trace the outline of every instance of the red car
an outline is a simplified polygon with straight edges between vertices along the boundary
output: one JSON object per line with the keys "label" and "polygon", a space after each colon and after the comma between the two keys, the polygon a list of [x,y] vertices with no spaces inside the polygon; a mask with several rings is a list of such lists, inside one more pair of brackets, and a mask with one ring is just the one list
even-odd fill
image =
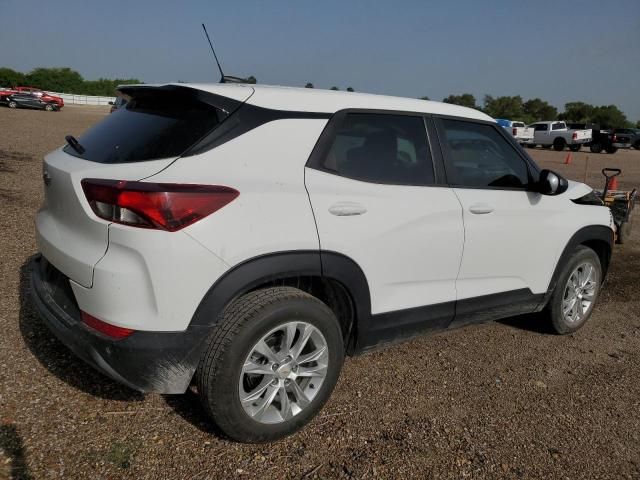
{"label": "red car", "polygon": [[38,88],[34,87],[23,86],[19,86],[12,89],[0,90],[0,102],[3,97],[18,93],[32,93],[37,96],[42,98],[41,99],[46,102],[54,102],[57,106],[58,111],[64,107],[64,100],[60,97],[51,95],[44,91]]}

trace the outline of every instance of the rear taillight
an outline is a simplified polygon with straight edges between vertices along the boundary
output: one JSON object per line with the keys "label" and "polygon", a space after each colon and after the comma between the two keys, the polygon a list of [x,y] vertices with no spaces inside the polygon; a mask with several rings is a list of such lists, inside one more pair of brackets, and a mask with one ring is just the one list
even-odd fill
{"label": "rear taillight", "polygon": [[132,181],[97,179],[83,179],[81,183],[86,197],[94,213],[99,217],[109,221],[136,227],[177,231],[217,211],[238,197],[239,191],[228,187],[207,185],[151,183]]}
{"label": "rear taillight", "polygon": [[515,126],[512,130],[512,134],[513,136],[517,136],[517,129]]}
{"label": "rear taillight", "polygon": [[127,328],[116,326],[105,322],[87,313],[82,311],[81,316],[83,323],[95,330],[111,338],[119,340],[127,337],[134,333],[134,330]]}
{"label": "rear taillight", "polygon": [[577,132],[573,132],[572,137],[573,140],[577,140]]}
{"label": "rear taillight", "polygon": [[613,134],[612,137],[612,142],[617,142],[618,140],[616,134]]}

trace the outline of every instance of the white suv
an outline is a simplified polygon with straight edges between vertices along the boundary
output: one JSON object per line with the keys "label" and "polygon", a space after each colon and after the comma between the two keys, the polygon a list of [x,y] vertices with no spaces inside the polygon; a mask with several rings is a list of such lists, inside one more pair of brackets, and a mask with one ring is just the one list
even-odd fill
{"label": "white suv", "polygon": [[614,235],[609,211],[586,185],[572,182],[538,167],[504,130],[480,111],[442,103],[372,95],[265,86],[176,84],[120,87],[128,103],[68,145],[49,154],[44,160],[45,202],[37,217],[38,257],[34,260],[32,280],[33,300],[54,334],[80,357],[109,376],[139,391],[179,394],[195,383],[204,407],[222,431],[234,439],[251,442],[271,441],[299,429],[319,411],[337,382],[344,357],[423,332],[542,310],[558,333],[576,332],[591,314],[609,263]]}

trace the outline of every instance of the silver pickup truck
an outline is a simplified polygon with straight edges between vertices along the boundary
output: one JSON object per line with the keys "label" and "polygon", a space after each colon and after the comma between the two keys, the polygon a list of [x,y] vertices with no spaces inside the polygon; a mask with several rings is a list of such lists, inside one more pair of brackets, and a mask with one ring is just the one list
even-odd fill
{"label": "silver pickup truck", "polygon": [[532,148],[539,144],[544,148],[548,148],[552,147],[557,151],[563,151],[567,146],[573,151],[578,151],[582,145],[591,142],[592,132],[588,129],[569,129],[564,121],[546,121],[542,122],[537,122],[528,126],[534,128],[534,139],[525,144]]}

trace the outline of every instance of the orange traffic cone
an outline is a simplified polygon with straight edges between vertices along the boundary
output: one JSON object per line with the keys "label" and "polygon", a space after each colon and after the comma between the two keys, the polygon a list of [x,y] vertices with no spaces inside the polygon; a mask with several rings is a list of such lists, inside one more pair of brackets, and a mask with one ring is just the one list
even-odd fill
{"label": "orange traffic cone", "polygon": [[617,177],[614,176],[609,179],[608,190],[608,191],[612,191],[617,190],[618,186]]}
{"label": "orange traffic cone", "polygon": [[567,165],[571,164],[572,158],[572,154],[573,153],[569,152],[566,157],[564,164]]}

